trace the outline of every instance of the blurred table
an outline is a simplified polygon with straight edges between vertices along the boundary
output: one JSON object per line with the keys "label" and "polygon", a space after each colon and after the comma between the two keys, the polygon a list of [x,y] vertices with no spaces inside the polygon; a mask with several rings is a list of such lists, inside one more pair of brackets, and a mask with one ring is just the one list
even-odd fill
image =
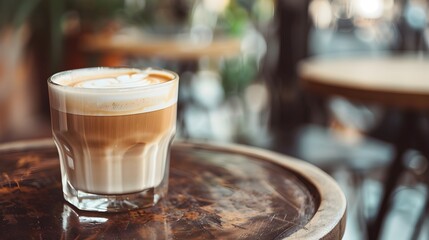
{"label": "blurred table", "polygon": [[[386,215],[389,208],[389,201],[401,175],[405,170],[402,160],[406,151],[411,148],[417,148],[424,156],[429,157],[428,139],[421,127],[420,114],[429,109],[429,58],[424,56],[409,54],[405,55],[388,55],[368,57],[349,57],[315,58],[304,61],[300,66],[299,73],[302,85],[309,91],[329,96],[341,96],[351,100],[367,103],[378,104],[399,109],[401,113],[397,139],[394,143],[396,148],[396,156],[388,170],[384,183],[384,192],[382,201],[375,221],[369,228],[370,239],[378,239]],[[414,240],[418,236],[424,217],[424,212],[416,226],[416,230],[413,236]],[[427,202],[425,207],[427,212],[429,203]]]}
{"label": "blurred table", "polygon": [[241,52],[241,40],[229,37],[222,38],[218,38],[208,41],[195,41],[189,36],[172,36],[168,37],[156,36],[135,36],[124,34],[102,34],[87,35],[82,37],[81,42],[81,49],[87,53],[96,53],[105,55],[112,54],[120,54],[128,56],[155,58],[155,57],[167,60],[175,60],[186,61],[184,60],[197,61],[202,57],[217,58],[224,58],[238,56]]}
{"label": "blurred table", "polygon": [[429,56],[424,57],[415,55],[386,55],[388,56],[368,57],[350,57],[316,58],[305,61],[300,66],[300,76],[303,85],[306,89],[320,94],[342,96],[354,100],[370,103],[374,103],[406,109],[410,109],[425,110],[429,109]]}
{"label": "blurred table", "polygon": [[19,142],[0,145],[0,230],[2,239],[75,239],[80,238],[125,239],[284,239],[341,239],[344,233],[346,204],[345,197],[334,180],[317,168],[304,162],[264,150],[235,145],[215,145],[187,142],[175,142],[172,147],[168,198],[161,200],[156,207],[116,214],[84,212],[76,209],[63,200],[61,186],[59,161],[54,144],[49,138],[36,141]]}

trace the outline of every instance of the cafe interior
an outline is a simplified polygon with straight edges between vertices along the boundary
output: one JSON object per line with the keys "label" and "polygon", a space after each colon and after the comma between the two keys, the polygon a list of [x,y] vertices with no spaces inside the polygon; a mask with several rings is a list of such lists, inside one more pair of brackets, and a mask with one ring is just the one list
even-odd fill
{"label": "cafe interior", "polygon": [[242,145],[264,149],[296,158],[314,165],[330,175],[340,187],[347,199],[347,222],[343,238],[348,240],[371,239],[410,239],[429,240],[429,75],[429,2],[424,0],[90,0],[0,0],[0,145],[52,137],[47,79],[57,72],[73,69],[100,66],[154,67],[172,70],[180,76],[178,103],[176,140]]}

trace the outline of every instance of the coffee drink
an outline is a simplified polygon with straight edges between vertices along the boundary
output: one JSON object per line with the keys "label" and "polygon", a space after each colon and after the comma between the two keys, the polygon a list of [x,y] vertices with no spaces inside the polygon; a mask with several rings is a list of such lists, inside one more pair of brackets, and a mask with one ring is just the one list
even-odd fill
{"label": "coffee drink", "polygon": [[[168,157],[169,147],[175,131],[178,78],[176,74],[163,70],[146,69],[142,70],[129,68],[91,68],[64,72],[54,75],[49,82],[52,127],[54,139],[58,149],[60,157],[65,198],[75,205],[79,205],[83,200],[74,195],[81,196],[87,194],[89,199],[95,195],[102,195],[111,200],[114,195],[127,195],[128,202],[132,194],[138,194],[146,198],[150,195],[154,195],[150,201],[152,205],[166,192],[169,162]],[[76,206],[79,208],[88,210],[86,206]],[[114,207],[110,204],[106,211]],[[125,208],[131,208],[134,202]]]}

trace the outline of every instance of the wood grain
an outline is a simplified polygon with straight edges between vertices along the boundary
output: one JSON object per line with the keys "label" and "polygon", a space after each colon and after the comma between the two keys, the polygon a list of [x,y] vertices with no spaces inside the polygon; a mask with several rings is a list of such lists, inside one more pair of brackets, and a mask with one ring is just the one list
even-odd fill
{"label": "wood grain", "polygon": [[170,176],[168,197],[160,202],[156,207],[116,214],[82,212],[67,204],[62,197],[59,164],[55,147],[49,139],[38,142],[22,142],[0,146],[0,230],[2,239],[96,239],[251,239],[340,239],[344,233],[345,221],[345,200],[344,196],[332,179],[315,167],[295,159],[263,150],[234,145],[219,145],[185,142],[177,142],[172,146]]}

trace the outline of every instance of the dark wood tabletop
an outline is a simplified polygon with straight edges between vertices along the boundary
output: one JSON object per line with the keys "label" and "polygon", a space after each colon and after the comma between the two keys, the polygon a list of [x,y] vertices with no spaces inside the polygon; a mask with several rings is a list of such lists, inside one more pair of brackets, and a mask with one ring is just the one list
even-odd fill
{"label": "dark wood tabletop", "polygon": [[0,239],[285,239],[341,239],[344,232],[346,203],[343,193],[330,177],[315,167],[304,162],[264,150],[236,145],[220,145],[186,142],[175,142],[172,147],[168,197],[162,200],[154,207],[122,213],[97,213],[80,211],[65,202],[62,196],[59,162],[57,152],[53,143],[49,138],[35,141],[19,142],[0,145]]}

